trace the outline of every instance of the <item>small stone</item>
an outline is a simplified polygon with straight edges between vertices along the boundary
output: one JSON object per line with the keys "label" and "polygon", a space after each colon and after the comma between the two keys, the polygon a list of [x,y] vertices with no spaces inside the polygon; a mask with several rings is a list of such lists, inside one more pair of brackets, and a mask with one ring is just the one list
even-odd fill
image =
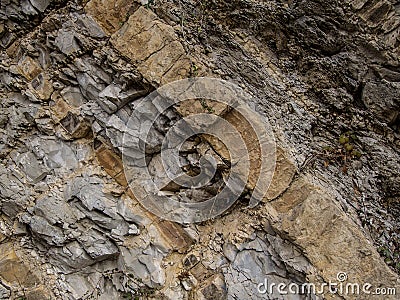
{"label": "small stone", "polygon": [[31,80],[37,76],[42,72],[42,69],[37,61],[28,56],[25,56],[24,58],[20,60],[17,67],[20,74],[24,76],[27,80]]}
{"label": "small stone", "polygon": [[30,253],[32,257],[37,258],[38,257],[38,253],[34,250],[33,249]]}
{"label": "small stone", "polygon": [[51,1],[52,0],[29,0],[32,5],[38,10],[41,12],[44,12],[46,8],[47,8]]}
{"label": "small stone", "polygon": [[139,229],[135,224],[133,224],[129,225],[129,227],[128,234],[132,235],[136,235],[140,234],[140,230]]}
{"label": "small stone", "polygon": [[60,123],[65,130],[74,138],[80,138],[84,137],[89,133],[90,129],[90,128],[86,122],[85,122],[79,117],[75,114],[71,112],[68,112],[66,116],[62,119],[61,118]]}
{"label": "small stone", "polygon": [[67,55],[70,55],[78,52],[80,49],[75,37],[74,32],[64,29],[60,29],[57,36],[55,40],[55,45],[59,48],[61,52]]}
{"label": "small stone", "polygon": [[193,289],[197,284],[198,283],[196,278],[191,274],[189,272],[189,275],[183,279],[181,281],[182,285],[186,291],[189,291]]}
{"label": "small stone", "polygon": [[33,79],[29,85],[28,85],[33,94],[38,98],[42,100],[49,100],[52,94],[54,89],[53,90],[52,84],[47,75],[46,75],[42,73],[37,76],[37,77]]}
{"label": "small stone", "polygon": [[17,164],[28,177],[31,181],[33,183],[37,183],[45,178],[48,173],[48,171],[41,161],[38,160],[35,155],[31,152],[26,152],[28,153],[21,154],[17,154],[14,160]]}
{"label": "small stone", "polygon": [[60,93],[63,99],[70,105],[74,107],[79,107],[84,103],[84,99],[78,87],[73,87],[67,86],[69,87],[64,88]]}

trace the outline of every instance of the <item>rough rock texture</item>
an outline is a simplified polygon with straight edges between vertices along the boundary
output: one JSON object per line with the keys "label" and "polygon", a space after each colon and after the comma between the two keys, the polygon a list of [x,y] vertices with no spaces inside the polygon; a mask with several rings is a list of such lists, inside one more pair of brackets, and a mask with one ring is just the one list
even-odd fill
{"label": "rough rock texture", "polygon": [[[335,281],[338,272],[345,272],[352,283],[369,283],[374,287],[395,287],[400,294],[400,234],[399,230],[400,204],[399,95],[400,13],[397,1],[276,1],[208,0],[200,1],[22,0],[4,0],[0,9],[0,189],[0,299],[318,299],[329,298],[361,299],[354,295],[304,293],[299,295],[262,294],[256,289],[260,283],[319,284]],[[206,75],[233,81],[255,97],[249,104],[272,124],[277,142],[276,168],[271,185],[263,201],[254,208],[247,207],[248,197],[256,178],[249,176],[246,192],[231,209],[218,218],[198,224],[182,225],[161,219],[145,210],[129,188],[121,157],[123,133],[138,101],[161,85],[179,79]],[[234,124],[251,145],[253,137],[245,122],[226,107],[206,100],[186,102],[159,119],[145,147],[151,156],[149,164],[152,174],[168,194],[198,202],[218,192],[229,163],[227,149],[211,136],[203,135],[188,141],[181,154],[189,172],[195,173],[200,157],[206,153],[215,158],[219,175],[206,190],[187,191],[163,178],[159,157],[160,146],[168,129],[183,116],[201,112],[217,114]],[[259,151],[249,152],[252,170],[259,168]],[[362,299],[377,298],[373,295],[362,295]],[[394,294],[381,299],[398,299]]]}

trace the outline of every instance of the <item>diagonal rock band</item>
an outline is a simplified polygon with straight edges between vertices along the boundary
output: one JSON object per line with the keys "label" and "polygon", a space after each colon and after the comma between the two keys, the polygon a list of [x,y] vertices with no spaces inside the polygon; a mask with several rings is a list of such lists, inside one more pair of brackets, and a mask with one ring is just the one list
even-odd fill
{"label": "diagonal rock band", "polygon": [[[247,106],[246,101],[251,101],[251,96],[235,85],[219,79],[202,77],[173,82],[159,88],[137,104],[125,127],[122,154],[126,178],[135,197],[146,209],[163,219],[180,223],[202,222],[218,216],[228,209],[240,198],[253,207],[263,199],[271,182],[275,166],[275,141],[271,127],[266,119],[261,117]],[[157,131],[156,123],[161,118],[167,119],[169,124],[168,130],[164,136]],[[181,117],[175,120],[168,119],[169,110],[177,111],[178,106]],[[185,100],[204,102],[197,111],[193,111],[192,103]],[[259,152],[258,160],[250,166],[250,153]],[[230,122],[223,117],[227,114],[234,114],[238,117]],[[218,116],[214,113],[216,108],[222,106],[226,108]],[[210,104],[203,105],[206,98]],[[203,136],[214,137],[207,140]]]}

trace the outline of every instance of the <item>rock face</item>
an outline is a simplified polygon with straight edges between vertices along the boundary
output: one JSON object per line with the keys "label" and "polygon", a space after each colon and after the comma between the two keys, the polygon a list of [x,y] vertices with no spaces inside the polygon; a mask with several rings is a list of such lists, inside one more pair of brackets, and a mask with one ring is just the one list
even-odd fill
{"label": "rock face", "polygon": [[[400,231],[399,70],[400,15],[396,1],[299,1],[295,3],[275,1],[157,1],[95,0],[87,1],[5,0],[0,9],[0,299],[344,299],[377,299],[378,295],[328,291],[327,283],[369,284],[371,293],[382,287],[387,292],[383,299],[397,299],[400,292]],[[229,147],[211,134],[198,134],[187,140],[179,150],[181,167],[169,162],[170,172],[182,168],[191,178],[199,174],[203,156],[215,162],[215,174],[204,189],[188,188],[166,176],[161,153],[165,137],[174,125],[193,114],[215,115],[235,126],[248,150],[250,170],[245,189],[235,204],[221,216],[196,224],[177,224],[147,211],[135,197],[140,191],[130,189],[132,175],[123,165],[122,153],[126,144],[139,146],[124,154],[134,158],[139,150],[145,150],[148,169],[161,193],[181,202],[198,203],[221,192],[233,164]],[[144,98],[160,86],[182,78],[206,76],[232,81],[253,96],[246,103],[271,125],[277,143],[275,170],[268,190],[259,205],[248,202],[257,182],[262,157],[254,128],[233,108],[209,99],[191,99],[167,110],[155,121],[152,117],[160,108]],[[318,289],[286,294],[274,287],[282,286],[295,288],[313,285]],[[145,141],[134,140],[149,124],[153,124]],[[139,110],[143,113],[133,126],[128,125],[133,112]],[[226,130],[226,137],[235,145],[238,141]]]}
{"label": "rock face", "polygon": [[172,26],[168,25],[163,22],[153,13],[149,10],[141,7],[131,15],[126,23],[121,27],[119,31],[112,35],[110,41],[115,48],[123,55],[127,57],[132,61],[136,63],[138,70],[148,82],[158,85],[185,78],[189,76],[191,66],[190,61],[186,56],[182,44],[177,40],[177,36]]}

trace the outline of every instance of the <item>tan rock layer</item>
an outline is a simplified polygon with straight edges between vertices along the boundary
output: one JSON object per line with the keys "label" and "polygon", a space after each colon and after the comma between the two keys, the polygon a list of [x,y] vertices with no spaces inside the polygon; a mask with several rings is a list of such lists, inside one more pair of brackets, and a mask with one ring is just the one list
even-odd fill
{"label": "tan rock layer", "polygon": [[42,284],[41,280],[37,276],[35,270],[32,270],[30,266],[25,263],[17,254],[12,243],[13,242],[8,242],[0,244],[0,274],[2,282],[7,284],[9,286],[19,288],[24,287],[25,291],[26,299],[44,299],[48,298],[50,293],[46,291]]}
{"label": "tan rock layer", "polygon": [[[293,183],[289,189],[279,198],[271,203],[278,215],[273,224],[276,229],[300,247],[310,261],[319,271],[325,282],[338,282],[336,274],[343,272],[347,274],[348,280],[344,283],[356,283],[362,286],[365,282],[372,285],[371,291],[378,287],[393,288],[400,288],[399,278],[383,261],[373,245],[356,223],[345,213],[336,200],[324,191],[311,184],[306,177],[301,177]],[[359,295],[342,295],[347,299],[359,299]],[[363,295],[363,299],[373,299],[376,295]],[[395,296],[386,295],[387,299],[397,299]]]}
{"label": "tan rock layer", "polygon": [[157,85],[163,84],[188,77],[190,73],[190,69],[191,65],[190,60],[186,55],[183,46],[178,40],[173,28],[159,20],[153,12],[141,6],[135,13],[131,15],[126,23],[122,26],[120,30],[113,34],[111,38],[111,43],[120,53],[128,58],[133,62],[137,64],[138,69],[145,79],[151,83]]}
{"label": "tan rock layer", "polygon": [[[168,221],[162,220],[156,216],[146,211],[146,216],[150,218],[170,247],[170,248],[179,252],[183,252],[189,248],[193,241],[183,229],[181,225]],[[122,159],[118,155],[105,145],[104,144],[96,149],[96,156],[99,163],[110,176],[115,179],[117,183],[126,188],[126,195],[137,204],[137,201],[133,193],[130,189],[124,173]]]}

